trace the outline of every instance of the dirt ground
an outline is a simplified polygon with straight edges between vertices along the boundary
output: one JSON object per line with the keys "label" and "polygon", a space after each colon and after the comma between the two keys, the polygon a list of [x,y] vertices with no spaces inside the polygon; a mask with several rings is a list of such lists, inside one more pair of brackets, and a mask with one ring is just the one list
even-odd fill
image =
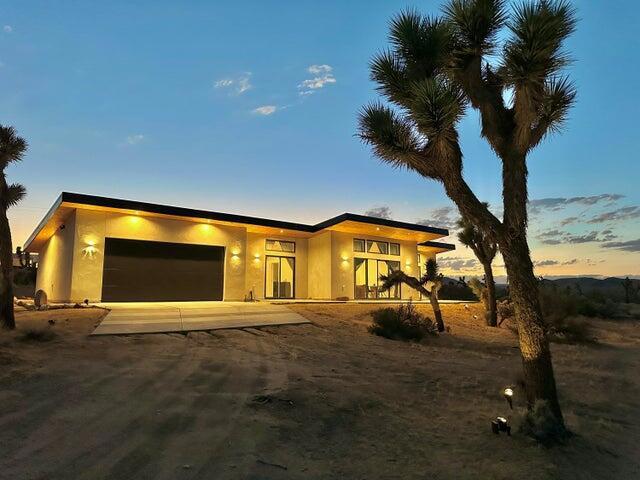
{"label": "dirt ground", "polygon": [[[292,305],[314,323],[309,325],[177,334],[135,336],[87,337],[106,312],[97,308],[18,313],[18,332],[0,334],[0,478],[5,479],[415,479],[640,479],[640,321],[593,321],[598,343],[594,345],[554,344],[553,351],[558,385],[567,423],[576,435],[565,445],[546,449],[520,434],[495,436],[490,432],[490,419],[503,414],[515,423],[523,401],[517,389],[513,413],[499,393],[503,386],[519,382],[520,363],[515,338],[508,330],[483,327],[478,305],[442,305],[451,332],[415,345],[375,337],[366,331],[374,305]],[[35,339],[25,334],[31,329],[52,331],[53,338]]]}

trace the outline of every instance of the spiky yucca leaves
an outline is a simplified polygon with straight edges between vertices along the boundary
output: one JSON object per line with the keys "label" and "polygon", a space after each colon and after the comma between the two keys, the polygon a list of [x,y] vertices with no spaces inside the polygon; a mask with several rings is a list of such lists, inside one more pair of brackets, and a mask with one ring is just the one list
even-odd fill
{"label": "spiky yucca leaves", "polygon": [[22,185],[15,183],[8,185],[6,181],[5,170],[10,163],[21,161],[27,149],[27,143],[23,138],[19,137],[13,127],[0,125],[0,267],[1,271],[0,282],[0,326],[9,329],[15,328],[15,322],[13,306],[13,265],[11,233],[6,211],[23,199],[26,194],[26,190]]}

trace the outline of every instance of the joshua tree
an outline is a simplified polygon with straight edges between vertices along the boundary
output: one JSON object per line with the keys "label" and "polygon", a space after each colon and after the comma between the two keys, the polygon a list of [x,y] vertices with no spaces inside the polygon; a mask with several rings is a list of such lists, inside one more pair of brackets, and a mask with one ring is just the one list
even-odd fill
{"label": "joshua tree", "polygon": [[13,252],[10,228],[7,216],[7,210],[19,202],[26,194],[25,188],[18,183],[7,184],[5,170],[10,163],[20,161],[28,147],[26,141],[17,135],[13,127],[0,125],[0,262],[1,266],[0,287],[0,326],[6,329],[15,329],[15,324],[13,298]]}
{"label": "joshua tree", "polygon": [[416,290],[425,296],[429,298],[434,314],[437,328],[439,332],[443,332],[445,328],[438,300],[438,292],[442,286],[443,280],[443,275],[438,272],[438,266],[435,259],[430,259],[426,262],[425,269],[425,273],[420,279],[408,275],[400,270],[393,271],[387,276],[381,274],[382,286],[382,291],[387,290],[396,285],[403,283]]}
{"label": "joshua tree", "polygon": [[625,291],[625,303],[629,303],[632,296],[636,294],[640,291],[640,286],[635,286],[633,281],[627,276],[621,283],[621,284]]}
{"label": "joshua tree", "polygon": [[[371,76],[391,105],[376,103],[364,107],[359,118],[359,136],[373,148],[376,155],[392,166],[414,170],[424,177],[440,182],[461,213],[498,244],[505,262],[519,335],[527,400],[530,409],[538,401],[546,402],[550,415],[550,424],[559,433],[565,433],[563,417],[558,400],[551,358],[527,238],[527,156],[547,135],[561,127],[576,96],[572,83],[560,72],[570,60],[562,49],[563,42],[575,29],[575,10],[565,1],[544,0],[519,2],[509,14],[504,0],[450,0],[440,17],[428,17],[411,10],[398,14],[390,23],[391,49],[376,56],[371,63]],[[482,136],[500,159],[502,168],[503,220],[496,218],[477,197],[465,180],[463,174],[463,157],[458,137],[458,124],[468,105],[479,112]],[[498,35],[506,27],[506,35]]]}
{"label": "joshua tree", "polygon": [[[497,313],[495,283],[492,268],[492,263],[498,249],[497,243],[480,229],[475,224],[462,216],[458,223],[460,230],[457,236],[459,241],[464,245],[471,248],[477,258],[482,265],[485,273],[484,286],[486,289],[486,294],[483,302],[486,310],[485,317],[487,325],[497,327]],[[488,208],[488,203],[483,203],[484,206]],[[479,283],[473,283],[477,287]]]}

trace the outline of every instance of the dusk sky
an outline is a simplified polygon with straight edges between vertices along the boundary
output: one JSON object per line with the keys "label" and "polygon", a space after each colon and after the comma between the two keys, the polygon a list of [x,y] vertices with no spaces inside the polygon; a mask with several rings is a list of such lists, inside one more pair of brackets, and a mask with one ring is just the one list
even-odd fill
{"label": "dusk sky", "polygon": [[[358,109],[379,96],[369,78],[368,61],[386,45],[388,19],[408,5],[427,13],[437,13],[441,2],[349,1],[168,2],[155,0],[94,2],[0,2],[0,123],[14,126],[31,145],[23,163],[10,167],[7,179],[25,184],[29,197],[9,212],[15,245],[24,241],[62,190],[311,223],[345,212],[364,213],[370,210],[397,220],[451,226],[457,214],[440,185],[410,172],[394,170],[377,160],[355,135]],[[640,13],[636,1],[592,1],[574,1],[580,21],[566,48],[576,61],[568,70],[578,89],[578,99],[563,133],[549,137],[529,156],[530,241],[538,275],[640,275],[640,163],[637,154],[640,57]],[[500,168],[498,160],[479,135],[478,116],[471,110],[460,126],[466,177],[480,198],[500,210]],[[472,275],[480,271],[470,251],[460,248],[439,258],[448,275]],[[503,274],[502,259],[497,259],[497,274]]]}

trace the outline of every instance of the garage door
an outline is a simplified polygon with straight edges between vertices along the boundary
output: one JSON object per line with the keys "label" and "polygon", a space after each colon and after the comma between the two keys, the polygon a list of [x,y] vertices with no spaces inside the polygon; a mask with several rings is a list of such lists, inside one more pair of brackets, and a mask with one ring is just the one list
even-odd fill
{"label": "garage door", "polygon": [[223,300],[224,247],[107,238],[105,242],[105,250],[102,295],[102,301],[107,302],[130,301],[188,301]]}

